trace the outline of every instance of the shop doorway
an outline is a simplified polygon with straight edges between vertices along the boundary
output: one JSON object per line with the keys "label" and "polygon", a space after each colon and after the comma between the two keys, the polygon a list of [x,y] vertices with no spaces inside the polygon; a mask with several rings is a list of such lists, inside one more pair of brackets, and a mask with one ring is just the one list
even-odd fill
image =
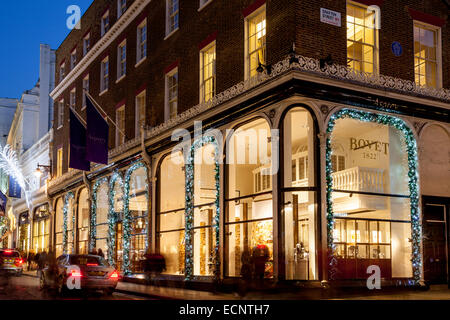
{"label": "shop doorway", "polygon": [[118,271],[122,271],[123,259],[123,222],[117,222],[116,227],[116,237],[115,242],[116,240],[115,253],[116,268]]}
{"label": "shop doorway", "polygon": [[423,244],[424,266],[424,279],[432,284],[440,284],[448,282],[448,225],[448,220],[449,198],[423,197],[423,231],[424,237]]}

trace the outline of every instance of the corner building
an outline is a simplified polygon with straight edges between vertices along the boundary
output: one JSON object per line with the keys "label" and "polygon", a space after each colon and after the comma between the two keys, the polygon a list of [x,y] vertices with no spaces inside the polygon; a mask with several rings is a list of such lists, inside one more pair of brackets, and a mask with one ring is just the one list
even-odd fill
{"label": "corner building", "polygon": [[[206,1],[149,0],[119,1],[95,0],[81,19],[81,30],[73,30],[57,50],[56,87],[51,96],[55,100],[54,129],[52,148],[54,177],[47,183],[52,215],[52,242],[58,252],[85,252],[93,248],[102,248],[111,264],[128,275],[143,273],[142,258],[146,251],[161,253],[166,259],[166,269],[159,279],[176,283],[210,284],[217,280],[230,283],[242,276],[243,264],[261,252],[262,265],[255,266],[255,273],[269,281],[343,284],[360,281],[364,287],[369,265],[379,266],[384,284],[448,283],[448,273],[450,173],[449,169],[450,33],[448,22],[448,4],[444,1],[408,1],[400,5],[387,1],[369,0],[316,3],[286,0]],[[68,168],[69,105],[84,117],[85,88],[118,125],[110,125],[108,166],[93,165],[87,174]],[[188,152],[173,152],[177,143],[170,138],[175,129],[187,129],[194,138]],[[194,121],[201,121],[203,136],[194,136]],[[216,135],[204,133],[214,128]]]}

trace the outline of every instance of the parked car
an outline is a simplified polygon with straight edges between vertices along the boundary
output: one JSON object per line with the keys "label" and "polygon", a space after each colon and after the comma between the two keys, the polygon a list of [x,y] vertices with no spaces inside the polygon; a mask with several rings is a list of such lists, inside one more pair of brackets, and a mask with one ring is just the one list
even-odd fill
{"label": "parked car", "polygon": [[24,261],[19,252],[19,251],[11,249],[0,249],[0,273],[3,274],[21,276],[23,272],[23,265]]}
{"label": "parked car", "polygon": [[111,295],[114,291],[119,281],[119,274],[114,268],[110,267],[106,260],[100,256],[90,255],[84,255],[70,254],[61,256],[56,259],[56,266],[51,266],[47,265],[42,271],[40,277],[40,286],[41,290],[48,289],[56,289],[59,294],[63,294],[70,289],[67,285],[67,280],[72,277],[71,281],[79,280],[80,287],[74,290],[103,290],[107,295]]}

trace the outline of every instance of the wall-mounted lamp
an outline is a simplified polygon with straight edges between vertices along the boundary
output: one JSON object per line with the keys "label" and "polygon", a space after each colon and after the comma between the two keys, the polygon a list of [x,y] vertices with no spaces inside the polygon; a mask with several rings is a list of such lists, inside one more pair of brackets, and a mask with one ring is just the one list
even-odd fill
{"label": "wall-mounted lamp", "polygon": [[43,175],[44,172],[48,172],[50,175],[51,177],[52,173],[52,169],[51,165],[40,165],[38,162],[37,168],[34,174],[35,174],[36,177],[39,178]]}
{"label": "wall-mounted lamp", "polygon": [[293,45],[289,54],[290,58],[290,61],[289,59],[290,64],[299,63],[299,61],[296,55],[295,48],[295,43],[293,43]]}
{"label": "wall-mounted lamp", "polygon": [[268,75],[270,75],[272,71],[272,66],[270,65],[265,65],[259,62],[259,65],[257,69],[255,70],[259,73],[263,73],[265,69],[266,70]]}

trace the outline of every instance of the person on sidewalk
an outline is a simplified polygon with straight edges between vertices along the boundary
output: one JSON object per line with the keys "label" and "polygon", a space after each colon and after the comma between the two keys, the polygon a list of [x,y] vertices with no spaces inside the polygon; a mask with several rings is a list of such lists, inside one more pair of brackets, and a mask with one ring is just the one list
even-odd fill
{"label": "person on sidewalk", "polygon": [[40,278],[40,274],[45,267],[47,263],[48,256],[45,250],[39,255],[38,266],[38,275]]}
{"label": "person on sidewalk", "polygon": [[250,286],[250,282],[253,277],[253,264],[252,257],[249,250],[245,249],[242,254],[241,257],[241,279],[239,280],[238,289],[238,294],[242,297],[244,297],[247,293]]}
{"label": "person on sidewalk", "polygon": [[98,255],[97,249],[95,248],[88,254],[93,255]]}
{"label": "person on sidewalk", "polygon": [[[36,270],[40,269],[39,268],[38,266],[39,264],[39,260],[40,254],[38,251],[34,256],[33,261],[37,269]],[[38,274],[38,271],[37,272]]]}
{"label": "person on sidewalk", "polygon": [[99,256],[103,258],[105,258],[105,256],[101,248],[99,248],[97,254]]}
{"label": "person on sidewalk", "polygon": [[27,258],[27,271],[30,271],[32,268],[32,264],[34,260],[34,254],[33,252],[29,252]]}

